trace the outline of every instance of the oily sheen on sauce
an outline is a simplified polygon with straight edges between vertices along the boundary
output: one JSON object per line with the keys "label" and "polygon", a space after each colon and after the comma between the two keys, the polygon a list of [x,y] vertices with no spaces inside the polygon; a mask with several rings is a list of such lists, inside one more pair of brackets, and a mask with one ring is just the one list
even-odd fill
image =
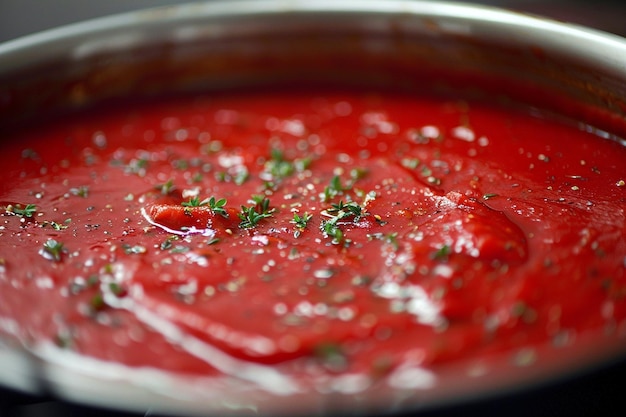
{"label": "oily sheen on sauce", "polygon": [[25,129],[2,139],[3,180],[0,186],[0,314],[3,333],[31,347],[46,343],[89,357],[133,367],[155,367],[167,372],[246,379],[278,392],[325,381],[327,376],[358,375],[361,386],[402,381],[397,372],[407,368],[423,370],[429,384],[436,384],[437,367],[458,361],[501,355],[528,362],[544,348],[560,349],[587,332],[624,333],[626,313],[625,147],[617,141],[600,138],[592,129],[543,115],[486,104],[387,92],[281,90],[182,97],[97,109]]}

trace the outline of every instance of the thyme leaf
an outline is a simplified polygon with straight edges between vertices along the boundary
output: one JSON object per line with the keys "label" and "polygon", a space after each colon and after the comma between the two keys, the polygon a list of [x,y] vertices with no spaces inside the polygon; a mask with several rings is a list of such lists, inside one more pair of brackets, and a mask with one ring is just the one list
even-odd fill
{"label": "thyme leaf", "polygon": [[241,205],[241,212],[237,214],[241,221],[239,226],[245,229],[254,228],[258,223],[261,220],[272,216],[274,209],[270,209],[269,206],[270,201],[267,197],[257,196],[253,196],[253,200],[256,204],[248,207]]}
{"label": "thyme leaf", "polygon": [[41,255],[50,260],[58,262],[61,260],[64,249],[64,244],[53,239],[48,239],[44,244],[42,250],[40,251]]}
{"label": "thyme leaf", "polygon": [[174,184],[172,179],[169,179],[168,181],[162,184],[155,186],[155,190],[156,189],[160,191],[162,195],[167,195],[171,193],[175,188]]}
{"label": "thyme leaf", "polygon": [[20,204],[13,206],[8,206],[6,210],[18,216],[32,218],[36,211],[36,205],[32,204],[27,204],[23,209]]}
{"label": "thyme leaf", "polygon": [[293,219],[291,223],[295,224],[297,228],[303,230],[301,229],[307,228],[306,227],[308,223],[311,219],[313,215],[306,212],[301,216],[296,213],[294,213],[294,215]]}
{"label": "thyme leaf", "polygon": [[325,235],[332,238],[332,243],[337,244],[341,243],[343,240],[343,233],[337,224],[339,221],[351,216],[355,217],[352,221],[357,222],[365,215],[364,209],[355,202],[351,202],[345,203],[342,201],[336,204],[331,204],[331,207],[325,211],[329,214],[334,214],[331,218],[321,223],[320,228]]}
{"label": "thyme leaf", "polygon": [[186,201],[182,202],[181,205],[185,207],[202,207],[207,206],[215,213],[220,215],[224,217],[228,217],[228,214],[225,208],[227,201],[225,198],[219,199],[219,200],[212,196],[212,197],[206,199],[200,200],[199,196],[195,196]]}
{"label": "thyme leaf", "polygon": [[197,196],[193,196],[195,197],[190,197],[189,201],[182,202],[181,205],[187,207],[200,207],[205,206],[209,204],[209,199],[199,200],[201,199]]}
{"label": "thyme leaf", "polygon": [[451,253],[452,253],[452,250],[450,246],[446,244],[443,244],[437,251],[432,254],[432,259],[438,260],[441,261],[446,261]]}
{"label": "thyme leaf", "polygon": [[222,215],[224,217],[228,217],[228,214],[224,208],[227,202],[228,201],[224,198],[217,200],[216,201],[215,197],[210,197],[208,201],[208,204],[210,208],[214,213]]}

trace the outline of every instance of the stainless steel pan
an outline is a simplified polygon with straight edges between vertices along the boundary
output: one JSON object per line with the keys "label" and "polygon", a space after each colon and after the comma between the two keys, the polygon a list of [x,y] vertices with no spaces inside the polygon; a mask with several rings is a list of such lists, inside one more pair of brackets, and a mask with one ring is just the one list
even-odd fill
{"label": "stainless steel pan", "polygon": [[[506,97],[582,121],[608,137],[626,138],[626,39],[578,27],[491,8],[440,2],[391,0],[262,0],[258,1],[218,1],[147,10],[84,22],[0,44],[0,130],[18,128],[20,124],[127,97],[153,97],[172,93],[264,85],[312,83],[323,85],[380,86],[426,92],[436,89],[439,93]],[[365,414],[434,409],[471,398],[491,398],[576,374],[626,356],[626,337],[621,334],[597,344],[593,336],[581,337],[575,347],[544,356],[531,367],[519,367],[503,359],[501,366],[484,375],[469,373],[465,364],[454,364],[443,370],[438,386],[405,391],[385,389],[353,395],[310,392],[288,397],[232,384],[222,385],[212,381],[108,365],[38,345],[27,347],[11,337],[11,318],[0,318],[0,384],[35,395],[44,393],[78,403],[134,411],[153,410],[178,414],[276,414]]]}

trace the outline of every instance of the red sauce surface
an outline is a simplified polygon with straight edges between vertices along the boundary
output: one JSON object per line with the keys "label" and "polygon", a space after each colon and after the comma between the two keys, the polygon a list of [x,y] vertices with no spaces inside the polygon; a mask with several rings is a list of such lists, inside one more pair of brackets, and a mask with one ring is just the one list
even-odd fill
{"label": "red sauce surface", "polygon": [[274,372],[306,381],[333,375],[364,375],[367,384],[409,365],[435,373],[439,365],[505,352],[515,360],[533,362],[533,348],[547,345],[556,350],[573,343],[584,332],[623,333],[626,326],[625,147],[617,141],[603,139],[584,126],[560,123],[539,113],[517,112],[490,105],[386,93],[304,91],[269,91],[165,100],[149,104],[99,110],[2,138],[0,200],[0,316],[3,330],[30,347],[48,341],[81,354],[134,367],[150,366],[169,371],[215,376],[235,376],[257,382],[250,369]]}

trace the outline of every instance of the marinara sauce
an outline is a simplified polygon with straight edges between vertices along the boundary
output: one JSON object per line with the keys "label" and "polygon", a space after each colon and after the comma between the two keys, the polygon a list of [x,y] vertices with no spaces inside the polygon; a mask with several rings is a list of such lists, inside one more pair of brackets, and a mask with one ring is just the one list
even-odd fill
{"label": "marinara sauce", "polygon": [[243,379],[283,393],[302,385],[330,385],[337,377],[357,390],[380,380],[401,386],[403,370],[421,370],[428,384],[436,384],[438,367],[468,359],[507,354],[522,365],[532,363],[545,347],[556,350],[574,343],[584,333],[617,334],[626,332],[625,146],[584,125],[560,120],[537,111],[519,111],[489,104],[388,92],[301,90],[212,94],[100,109],[37,126],[2,138],[0,200],[0,323],[3,332],[32,348],[42,344],[130,367],[153,367],[167,372]]}

